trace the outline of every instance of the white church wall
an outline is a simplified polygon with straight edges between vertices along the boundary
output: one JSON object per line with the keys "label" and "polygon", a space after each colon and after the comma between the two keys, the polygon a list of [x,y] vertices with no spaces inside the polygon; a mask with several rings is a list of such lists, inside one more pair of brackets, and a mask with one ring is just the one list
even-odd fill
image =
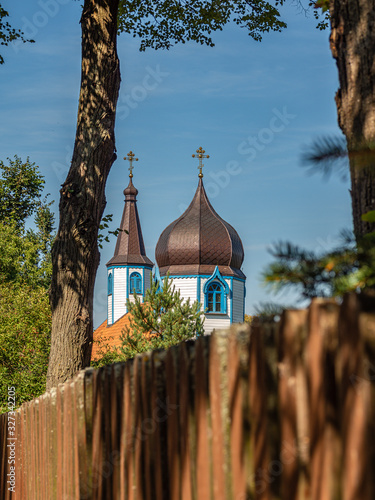
{"label": "white church wall", "polygon": [[180,290],[181,297],[185,300],[190,299],[190,303],[194,303],[197,293],[197,277],[189,277],[187,278],[172,278],[174,286],[175,284],[176,290]]}
{"label": "white church wall", "polygon": [[113,322],[116,322],[120,317],[126,313],[126,303],[127,281],[127,270],[124,266],[123,268],[114,268],[113,293]]}
{"label": "white church wall", "polygon": [[206,281],[207,283],[208,278],[201,277],[200,280],[200,292],[198,295],[198,299],[202,307],[202,311],[204,309],[204,305],[205,301],[204,292],[203,292]]}
{"label": "white church wall", "polygon": [[112,294],[110,295],[108,295],[107,306],[107,325],[111,325],[113,321],[112,320],[112,298],[113,298]]}
{"label": "white church wall", "polygon": [[233,302],[232,300],[233,306],[233,313],[232,317],[233,323],[244,322],[244,282],[237,280],[233,280]]}
{"label": "white church wall", "polygon": [[204,327],[205,335],[211,334],[214,329],[218,330],[219,329],[224,329],[229,327],[230,325],[230,318],[228,315],[224,315],[206,314],[205,317]]}
{"label": "white church wall", "polygon": [[[107,277],[107,284],[108,288],[107,293],[107,325],[112,325],[112,311],[113,291],[113,271],[111,268],[108,272]],[[108,293],[109,291],[109,276],[111,276],[112,282],[112,289],[110,294]]]}

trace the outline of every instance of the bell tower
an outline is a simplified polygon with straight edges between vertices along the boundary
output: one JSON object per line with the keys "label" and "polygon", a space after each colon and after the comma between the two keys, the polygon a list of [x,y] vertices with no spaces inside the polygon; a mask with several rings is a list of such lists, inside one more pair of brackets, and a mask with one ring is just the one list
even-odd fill
{"label": "bell tower", "polygon": [[110,326],[127,313],[126,300],[134,300],[133,294],[134,290],[143,302],[146,291],[151,285],[153,263],[146,255],[139,216],[137,208],[137,199],[138,191],[134,186],[132,181],[133,177],[133,162],[139,161],[131,150],[124,159],[129,161],[129,183],[124,191],[125,199],[125,204],[116,244],[114,255],[110,261],[106,264],[107,268],[108,298],[107,325]]}

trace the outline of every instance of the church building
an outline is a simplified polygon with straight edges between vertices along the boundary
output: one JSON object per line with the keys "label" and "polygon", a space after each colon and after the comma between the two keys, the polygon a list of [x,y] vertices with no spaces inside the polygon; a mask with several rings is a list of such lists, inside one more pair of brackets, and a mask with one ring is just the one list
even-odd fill
{"label": "church building", "polygon": [[129,184],[124,191],[125,204],[116,244],[114,255],[107,264],[108,296],[108,308],[107,319],[94,333],[94,340],[112,338],[112,345],[119,345],[121,332],[124,327],[129,322],[126,300],[134,301],[133,292],[143,301],[152,279],[162,280],[168,275],[183,298],[190,298],[191,303],[198,300],[205,312],[204,331],[209,335],[214,329],[225,328],[234,323],[244,321],[245,307],[245,276],[241,269],[244,257],[243,245],[237,231],[216,213],[209,200],[203,184],[202,160],[209,157],[201,147],[193,157],[199,160],[198,186],[192,201],[186,211],[162,232],[155,249],[156,265],[152,278],[153,263],[146,255],[136,199],[138,191],[133,184],[133,162],[138,160],[131,151],[126,158],[130,163]]}

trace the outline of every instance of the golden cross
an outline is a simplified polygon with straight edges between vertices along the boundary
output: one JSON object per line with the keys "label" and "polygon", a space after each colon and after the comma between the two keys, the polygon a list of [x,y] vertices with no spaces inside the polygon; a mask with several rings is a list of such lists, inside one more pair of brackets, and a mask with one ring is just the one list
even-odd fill
{"label": "golden cross", "polygon": [[130,163],[129,170],[130,172],[129,177],[132,178],[133,176],[133,175],[132,171],[134,167],[133,165],[133,161],[138,161],[138,158],[134,158],[135,156],[135,155],[131,150],[124,159],[124,160],[128,160]]}
{"label": "golden cross", "polygon": [[192,157],[194,158],[198,158],[199,160],[199,167],[198,165],[199,173],[199,178],[202,178],[203,176],[202,169],[204,165],[203,166],[202,160],[203,158],[207,158],[207,160],[210,156],[209,155],[205,155],[205,150],[202,149],[202,147],[198,147],[200,148],[196,150],[197,155],[193,154]]}

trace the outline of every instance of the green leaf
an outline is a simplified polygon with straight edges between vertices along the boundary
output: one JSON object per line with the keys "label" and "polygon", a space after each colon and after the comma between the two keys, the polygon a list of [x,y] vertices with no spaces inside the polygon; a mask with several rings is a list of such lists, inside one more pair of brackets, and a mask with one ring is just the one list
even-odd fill
{"label": "green leaf", "polygon": [[366,213],[361,216],[362,221],[373,223],[375,222],[375,212],[374,210]]}

